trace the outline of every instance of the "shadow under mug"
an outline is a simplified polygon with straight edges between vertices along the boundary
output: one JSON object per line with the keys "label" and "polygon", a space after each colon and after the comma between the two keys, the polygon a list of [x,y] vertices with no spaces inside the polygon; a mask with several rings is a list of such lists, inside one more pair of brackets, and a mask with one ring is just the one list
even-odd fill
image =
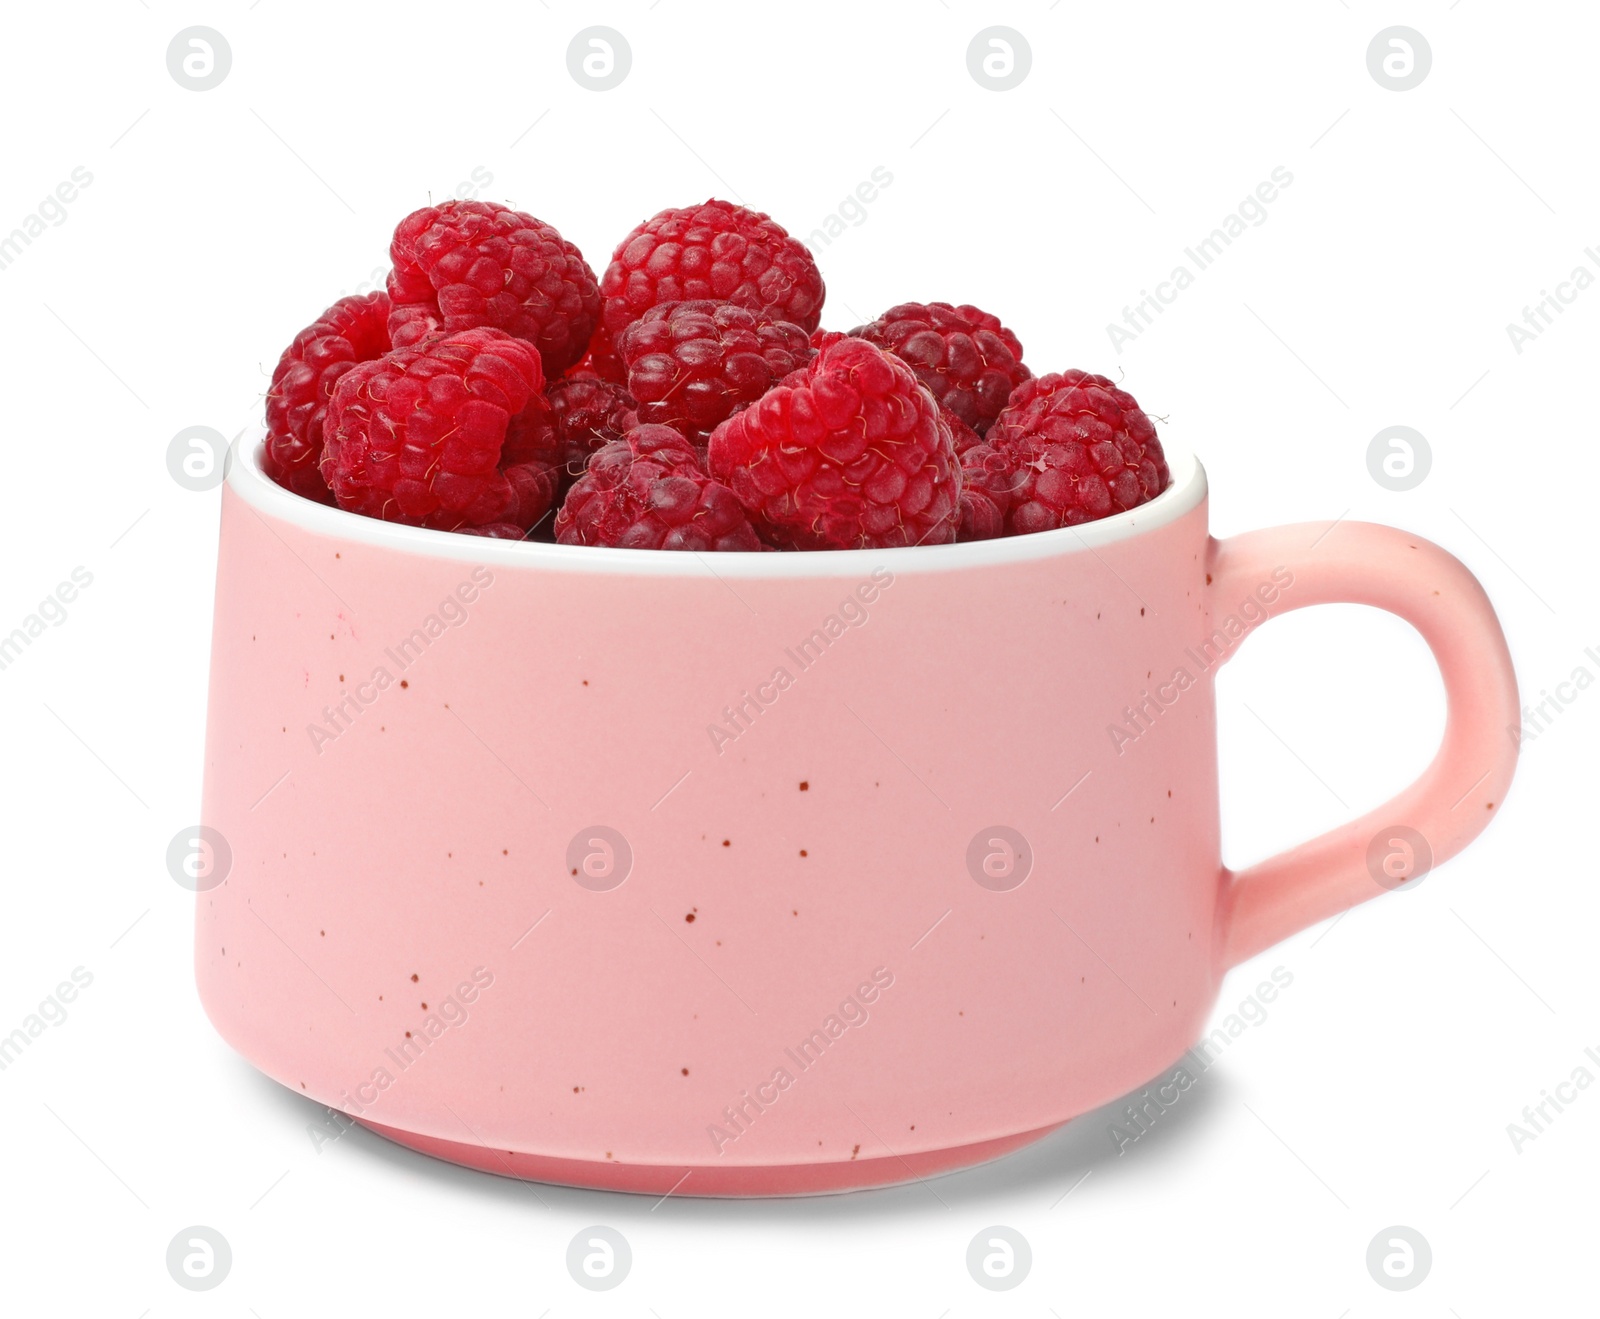
{"label": "shadow under mug", "polygon": [[[1015,1149],[1149,1078],[1196,1042],[1227,969],[1302,928],[1414,879],[1477,835],[1502,799],[1514,767],[1518,697],[1504,637],[1482,588],[1457,559],[1415,535],[1344,521],[1209,538],[1203,469],[1178,454],[1171,488],[1142,508],[1075,529],[958,546],[825,553],[700,555],[503,542],[383,524],[299,499],[264,478],[257,446],[235,457],[223,495],[202,830],[225,859],[197,879],[197,982],[211,1021],[249,1061],[290,1088],[426,1153],[516,1177],[659,1194],[758,1195],[828,1191],[929,1176]],[[1409,620],[1434,650],[1449,699],[1443,746],[1418,781],[1372,813],[1239,873],[1220,862],[1214,676],[1257,625],[1286,611],[1327,602],[1369,603]]]}

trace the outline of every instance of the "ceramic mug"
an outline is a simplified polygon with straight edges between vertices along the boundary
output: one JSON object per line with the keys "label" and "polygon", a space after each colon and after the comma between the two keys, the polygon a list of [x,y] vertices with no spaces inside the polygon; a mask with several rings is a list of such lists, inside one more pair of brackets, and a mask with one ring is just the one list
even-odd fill
{"label": "ceramic mug", "polygon": [[[1492,818],[1513,772],[1518,700],[1505,640],[1483,589],[1454,557],[1414,535],[1340,520],[1210,539],[1204,473],[1193,457],[1171,453],[1172,486],[1142,508],[1078,528],[971,544],[876,551],[705,555],[503,542],[384,524],[300,499],[264,478],[258,448],[238,454],[224,485],[202,827],[212,859],[197,878],[197,980],[210,1019],[238,1052],[283,1084],[418,1150],[496,1173],[654,1194],[753,1195],[828,1191],[929,1176],[1013,1150],[1149,1079],[1196,1043],[1227,969],[1299,929],[1410,880],[1463,846]],[[1375,604],[1412,622],[1433,649],[1448,692],[1448,724],[1438,755],[1416,783],[1372,813],[1243,872],[1220,862],[1214,674],[1263,620],[1325,601]]]}

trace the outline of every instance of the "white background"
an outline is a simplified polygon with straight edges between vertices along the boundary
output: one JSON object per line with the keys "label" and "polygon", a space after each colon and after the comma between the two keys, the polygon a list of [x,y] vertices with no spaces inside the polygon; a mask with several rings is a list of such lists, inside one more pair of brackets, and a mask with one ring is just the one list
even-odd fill
{"label": "white background", "polygon": [[[316,1153],[306,1131],[321,1111],[256,1074],[209,1029],[191,982],[191,898],[167,876],[166,844],[198,816],[218,494],[183,490],[166,469],[167,443],[189,425],[234,433],[256,419],[271,367],[290,336],[335,297],[380,278],[394,221],[486,170],[484,191],[556,223],[602,269],[615,240],[650,212],[716,195],[747,201],[805,236],[880,165],[894,182],[819,258],[830,289],[824,324],[845,329],[902,299],[975,301],[1018,330],[1036,372],[1078,366],[1114,374],[1208,465],[1214,532],[1343,516],[1405,525],[1453,550],[1482,578],[1504,621],[1526,698],[1600,664],[1594,541],[1600,290],[1587,290],[1519,354],[1505,329],[1600,244],[1593,68],[1600,18],[1589,6],[1327,2],[1218,6],[1037,3],[469,5],[111,0],[99,5],[8,5],[0,54],[5,147],[0,234],[82,165],[94,181],[0,276],[4,417],[0,633],[18,624],[78,565],[94,582],[0,677],[8,863],[0,928],[0,1034],[18,1025],[79,965],[94,982],[0,1077],[6,1139],[0,1308],[10,1313],[123,1315],[514,1314],[975,1314],[1488,1315],[1591,1312],[1600,1086],[1517,1151],[1505,1128],[1600,1047],[1592,825],[1600,694],[1583,691],[1525,751],[1514,788],[1484,838],[1421,885],[1294,938],[1231,974],[1217,1020],[1278,965],[1294,982],[1157,1128],[1120,1157],[1094,1117],[998,1164],[924,1185],[808,1201],[724,1203],[533,1188],[432,1162],[358,1130]],[[1297,612],[1255,636],[1220,679],[1226,860],[1242,865],[1377,804],[1424,766],[1444,724],[1442,689],[1420,640],[1398,620],[1353,607]],[[1105,329],[1280,165],[1294,176],[1267,213],[1120,354]],[[591,1222],[625,1233],[634,1269],[617,1291],[591,1295],[566,1273],[566,1243]],[[235,1263],[217,1291],[191,1295],[166,1273],[167,1242],[191,1223],[224,1233]],[[964,1267],[968,1240],[997,1223],[1032,1242],[1032,1275],[1005,1295],[980,1290]],[[1414,1292],[1381,1290],[1364,1265],[1369,1240],[1397,1223],[1432,1243],[1433,1272]],[[567,42],[591,23],[624,33],[634,65],[615,91],[582,89],[566,71]],[[1017,89],[995,93],[968,76],[967,43],[990,23],[1024,34],[1033,68]],[[1368,474],[1368,441],[1396,423],[1428,437],[1433,467],[1413,491],[1386,491]],[[167,43],[191,23],[225,34],[233,67],[215,90],[192,92],[168,75]],[[1368,42],[1392,23],[1423,32],[1434,62],[1415,90],[1393,92],[1367,72]]]}

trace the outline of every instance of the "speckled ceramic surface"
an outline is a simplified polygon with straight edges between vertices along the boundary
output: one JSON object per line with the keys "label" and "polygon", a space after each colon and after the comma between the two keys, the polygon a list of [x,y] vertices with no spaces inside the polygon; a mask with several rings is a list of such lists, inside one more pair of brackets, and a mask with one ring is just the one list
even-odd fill
{"label": "speckled ceramic surface", "polygon": [[[1359,523],[1282,528],[1218,543],[1207,536],[1204,474],[1191,458],[1174,456],[1174,486],[1147,507],[1085,528],[981,544],[878,552],[702,556],[499,542],[388,526],[308,503],[270,485],[244,453],[224,489],[203,818],[232,852],[226,880],[197,894],[197,978],[208,1014],[233,1047],[278,1081],[424,1151],[509,1175],[657,1193],[785,1195],[922,1177],[1007,1151],[1144,1081],[1194,1043],[1228,967],[1291,933],[1450,855],[1486,825],[1512,774],[1516,692],[1504,640],[1481,588],[1456,560],[1415,536]],[[1279,612],[1331,600],[1392,608],[1417,626],[1439,657],[1451,704],[1444,748],[1417,785],[1369,816],[1240,875],[1220,864],[1213,675],[1256,625]],[[1426,838],[1426,857],[1374,866],[1373,839],[1397,825]]]}

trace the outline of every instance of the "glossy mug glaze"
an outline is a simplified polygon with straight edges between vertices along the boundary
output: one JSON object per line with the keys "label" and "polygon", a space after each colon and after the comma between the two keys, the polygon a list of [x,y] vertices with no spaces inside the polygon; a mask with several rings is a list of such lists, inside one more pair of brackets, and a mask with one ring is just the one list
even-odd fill
{"label": "glossy mug glaze", "polygon": [[[1396,886],[1458,850],[1490,821],[1513,773],[1517,691],[1503,635],[1479,583],[1445,551],[1403,531],[1342,521],[1210,539],[1204,473],[1194,458],[1172,454],[1173,485],[1149,505],[1085,527],[975,544],[880,551],[717,556],[511,543],[388,525],[301,500],[265,480],[256,448],[237,455],[223,491],[203,817],[232,858],[197,894],[197,975],[204,1006],[223,1037],[269,1076],[410,1146],[494,1173],[659,1194],[758,1195],[836,1190],[927,1176],[1009,1151],[1146,1081],[1196,1042],[1228,968],[1301,928]],[[1335,600],[1375,604],[1410,620],[1435,652],[1448,691],[1449,719],[1440,752],[1415,785],[1367,816],[1241,873],[1220,863],[1213,675],[1257,625],[1287,610]]]}

